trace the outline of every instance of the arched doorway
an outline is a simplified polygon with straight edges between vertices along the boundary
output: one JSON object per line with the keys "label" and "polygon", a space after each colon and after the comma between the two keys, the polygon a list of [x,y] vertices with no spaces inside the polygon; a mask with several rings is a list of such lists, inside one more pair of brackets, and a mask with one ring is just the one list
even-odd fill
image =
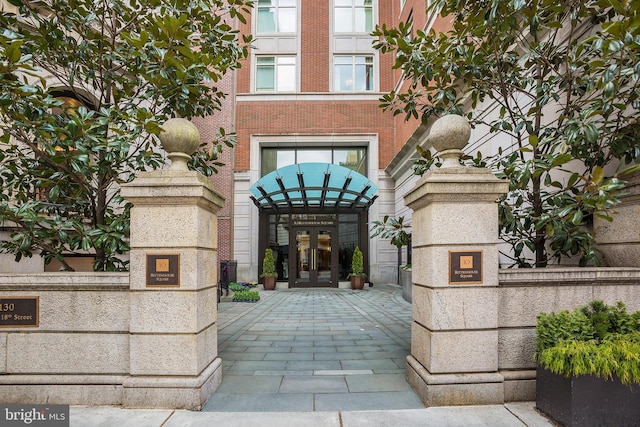
{"label": "arched doorway", "polygon": [[301,163],[282,167],[264,176],[250,188],[251,198],[259,210],[259,246],[260,262],[266,248],[271,248],[274,252],[279,281],[286,281],[290,287],[338,287],[341,280],[347,280],[353,251],[357,245],[363,252],[366,267],[368,271],[368,209],[376,198],[377,188],[367,177],[351,169],[338,165],[326,163]]}

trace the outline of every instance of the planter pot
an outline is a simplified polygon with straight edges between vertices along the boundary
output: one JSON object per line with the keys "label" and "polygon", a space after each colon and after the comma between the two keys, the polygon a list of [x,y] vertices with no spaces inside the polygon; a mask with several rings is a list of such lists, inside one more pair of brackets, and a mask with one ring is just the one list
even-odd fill
{"label": "planter pot", "polygon": [[351,286],[353,290],[362,290],[364,287],[364,282],[365,280],[363,276],[351,276]]}
{"label": "planter pot", "polygon": [[621,383],[617,378],[613,380],[606,380],[592,376],[583,376],[568,378],[555,374],[538,366],[536,384],[536,405],[539,410],[563,425],[575,427],[600,426],[627,426],[636,425],[640,419],[640,385],[635,385],[631,388]]}
{"label": "planter pot", "polygon": [[408,302],[412,302],[412,273],[411,269],[404,269],[400,268],[399,271],[400,283],[402,287],[403,293],[403,298]]}
{"label": "planter pot", "polygon": [[267,290],[274,290],[276,287],[276,282],[277,278],[275,277],[264,277],[264,289]]}

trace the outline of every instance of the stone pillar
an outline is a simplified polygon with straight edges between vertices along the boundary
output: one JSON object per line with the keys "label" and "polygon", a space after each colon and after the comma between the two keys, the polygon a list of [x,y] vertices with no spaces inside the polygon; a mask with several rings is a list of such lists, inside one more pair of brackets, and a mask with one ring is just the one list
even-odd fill
{"label": "stone pillar", "polygon": [[164,124],[160,139],[172,163],[169,169],[142,173],[131,183],[123,185],[122,196],[133,204],[131,216],[130,289],[130,376],[124,383],[123,407],[132,407],[190,409],[199,410],[222,381],[221,361],[217,348],[217,218],[215,214],[222,206],[223,201],[205,177],[188,169],[186,163],[199,144],[200,138],[196,127],[186,119],[171,119]]}
{"label": "stone pillar", "polygon": [[640,217],[640,171],[622,177],[628,181],[620,197],[621,203],[614,208],[613,221],[608,221],[594,214],[594,229],[598,247],[603,255],[604,265],[612,267],[635,267],[640,266],[640,227],[638,222]]}
{"label": "stone pillar", "polygon": [[423,176],[405,197],[405,203],[413,210],[412,227],[413,268],[411,354],[407,359],[407,379],[427,406],[490,404],[504,403],[503,379],[498,370],[498,209],[496,200],[508,190],[508,183],[499,180],[487,169],[460,166],[458,161],[469,139],[471,130],[468,121],[461,116],[449,115],[433,123],[428,139],[443,161],[442,167],[432,170]]}

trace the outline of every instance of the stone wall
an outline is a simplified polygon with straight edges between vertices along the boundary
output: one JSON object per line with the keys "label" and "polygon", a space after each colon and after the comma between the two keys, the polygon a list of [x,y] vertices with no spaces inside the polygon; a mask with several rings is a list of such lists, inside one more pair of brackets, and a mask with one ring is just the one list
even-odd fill
{"label": "stone wall", "polygon": [[598,299],[612,306],[619,301],[624,302],[629,312],[640,310],[640,268],[547,268],[545,269],[503,269],[499,270],[498,361],[499,371],[504,378],[504,401],[518,401],[535,400],[535,332],[536,316],[541,312],[557,312],[563,310],[570,310]]}
{"label": "stone wall", "polygon": [[[130,300],[129,273],[54,273],[50,274],[10,274],[0,279],[0,297],[39,297],[39,327],[0,328],[0,401],[7,403],[41,402],[82,405],[123,405],[123,385],[130,377]],[[535,317],[541,312],[555,312],[584,305],[595,299],[601,299],[610,305],[622,300],[630,312],[640,310],[640,268],[549,268],[500,270],[498,292],[498,372],[504,379],[504,401],[535,400]]]}
{"label": "stone wall", "polygon": [[96,405],[117,405],[122,403],[123,381],[129,376],[129,273],[68,273],[19,274],[4,274],[0,281],[0,296],[6,298],[21,297],[39,297],[38,327],[0,328],[0,401],[7,403],[38,403]]}

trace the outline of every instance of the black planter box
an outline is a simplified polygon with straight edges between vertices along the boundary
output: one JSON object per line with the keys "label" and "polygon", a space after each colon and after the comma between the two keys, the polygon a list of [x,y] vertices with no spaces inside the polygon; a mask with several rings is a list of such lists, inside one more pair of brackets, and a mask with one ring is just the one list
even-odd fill
{"label": "black planter box", "polygon": [[557,375],[539,366],[537,370],[536,391],[536,405],[539,410],[564,426],[579,427],[597,426],[634,427],[640,425],[640,385],[635,384],[631,387],[622,384],[618,379],[608,381],[592,376],[583,376],[568,378]]}

